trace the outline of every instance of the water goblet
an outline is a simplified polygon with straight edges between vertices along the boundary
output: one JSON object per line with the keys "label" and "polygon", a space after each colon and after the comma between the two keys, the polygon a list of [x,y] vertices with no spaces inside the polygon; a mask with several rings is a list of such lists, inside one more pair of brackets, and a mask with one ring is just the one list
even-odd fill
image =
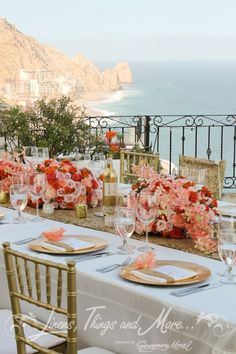
{"label": "water goblet", "polygon": [[37,163],[40,163],[48,159],[49,159],[49,151],[47,147],[39,147],[37,148],[38,150]]}
{"label": "water goblet", "polygon": [[29,184],[29,174],[26,172],[17,172],[13,174],[12,173],[11,180],[12,184],[27,185]]}
{"label": "water goblet", "polygon": [[145,245],[137,249],[144,252],[154,250],[154,247],[150,246],[148,243],[148,230],[149,224],[155,220],[156,214],[155,195],[147,189],[143,189],[137,196],[136,215],[139,220],[145,227]]}
{"label": "water goblet", "polygon": [[39,173],[31,173],[29,176],[29,193],[32,200],[33,201],[36,203],[36,217],[35,217],[30,221],[37,222],[43,221],[43,220],[39,215],[39,199],[42,198],[46,189],[46,178],[45,174]]}
{"label": "water goblet", "polygon": [[27,163],[35,166],[37,164],[38,156],[38,150],[37,146],[25,146],[23,147],[23,151],[24,159],[25,163]]}
{"label": "water goblet", "polygon": [[28,186],[29,185],[21,183],[23,184],[12,184],[10,187],[10,199],[12,207],[18,212],[18,216],[13,220],[13,223],[24,223],[28,222],[28,218],[24,217],[22,214],[22,212],[25,208],[27,204],[27,198]]}
{"label": "water goblet", "polygon": [[203,168],[196,168],[188,167],[184,167],[180,169],[180,174],[185,177],[189,180],[195,183],[198,189],[201,189],[204,184],[205,184],[205,180],[206,170]]}
{"label": "water goblet", "polygon": [[227,266],[226,275],[222,277],[220,281],[225,284],[236,284],[236,279],[234,278],[232,273],[234,264],[236,263],[236,214],[231,214],[227,215],[219,214],[219,220],[218,245],[218,249],[219,255],[221,259],[225,264]]}
{"label": "water goblet", "polygon": [[118,247],[119,251],[117,252],[120,254],[129,254],[133,253],[133,249],[134,247],[128,245],[128,240],[132,235],[135,229],[135,211],[133,208],[123,207],[119,207],[115,209],[115,213],[114,222],[115,228],[120,237],[122,237],[123,243],[123,245]]}
{"label": "water goblet", "polygon": [[103,172],[105,168],[105,161],[104,157],[106,156],[96,153],[93,156],[92,162],[91,167],[92,165],[92,170],[96,177],[99,178]]}
{"label": "water goblet", "polygon": [[[213,222],[215,238],[216,236],[219,240],[220,229],[220,225],[222,225],[222,220],[223,216],[228,214],[229,213],[234,212],[234,207],[232,211],[232,207],[231,205],[229,206],[225,206],[222,208],[221,209],[218,216],[214,222]],[[218,270],[217,275],[221,277],[227,277],[227,269],[223,269],[225,270],[219,271]],[[234,270],[232,274],[235,278],[236,274],[235,271]],[[220,222],[221,220],[221,224]]]}
{"label": "water goblet", "polygon": [[84,153],[83,156],[83,160],[85,161],[89,161],[90,162],[91,161],[91,157],[90,153]]}

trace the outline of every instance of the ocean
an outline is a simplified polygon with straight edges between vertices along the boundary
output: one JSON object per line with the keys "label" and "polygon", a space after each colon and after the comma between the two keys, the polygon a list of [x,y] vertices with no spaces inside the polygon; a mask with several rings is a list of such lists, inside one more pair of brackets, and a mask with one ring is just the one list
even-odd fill
{"label": "ocean", "polygon": [[[92,107],[104,115],[212,115],[217,115],[222,114],[227,115],[236,114],[236,61],[221,62],[217,61],[213,61],[201,62],[191,62],[135,62],[129,62],[133,76],[133,83],[129,85],[125,85],[122,90],[116,91],[102,101],[93,103]],[[182,151],[182,131],[181,128],[173,133],[172,152],[169,148],[170,138],[170,131],[167,129],[162,129],[162,136],[160,136],[160,155],[162,159],[170,160],[170,153],[172,162],[178,165],[178,156]],[[234,128],[230,127],[224,130],[223,158],[227,160],[227,165],[226,176],[232,177],[234,174]],[[211,159],[219,160],[221,157],[221,147],[220,143],[221,133],[219,127],[211,130],[210,143]],[[197,153],[199,157],[207,158],[208,138],[208,132],[207,128],[202,128],[198,134],[198,149]],[[194,156],[195,150],[195,129],[186,129],[185,144],[185,155],[190,155]],[[114,65],[114,63],[99,63],[98,66],[102,69]],[[155,133],[151,138],[152,143],[155,144]],[[222,119],[222,117],[217,117],[216,120]]]}
{"label": "ocean", "polygon": [[[221,62],[217,61],[210,61],[204,62],[198,61],[194,62],[145,62],[141,63],[129,62],[133,76],[133,84],[124,86],[124,89],[113,93],[110,97],[103,101],[98,103],[94,103],[94,108],[101,110],[106,115],[131,115],[144,114],[148,115],[165,114],[231,114],[236,113],[236,61]],[[98,63],[101,69],[114,65],[114,63]]]}

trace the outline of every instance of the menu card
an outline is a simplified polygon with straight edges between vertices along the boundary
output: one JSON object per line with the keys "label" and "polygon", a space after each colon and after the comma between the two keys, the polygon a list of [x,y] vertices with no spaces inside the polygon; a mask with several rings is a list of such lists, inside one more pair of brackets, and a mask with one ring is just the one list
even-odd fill
{"label": "menu card", "polygon": [[182,280],[188,279],[194,277],[198,274],[197,272],[186,269],[180,267],[169,265],[165,265],[157,267],[146,269],[135,270],[131,271],[131,275],[132,274],[138,278],[148,281],[153,282],[167,283]]}
{"label": "menu card", "polygon": [[71,252],[89,248],[95,247],[95,244],[91,242],[84,241],[76,238],[71,238],[65,238],[60,241],[50,241],[40,242],[37,244],[44,248],[50,250],[62,252],[63,251],[69,251]]}

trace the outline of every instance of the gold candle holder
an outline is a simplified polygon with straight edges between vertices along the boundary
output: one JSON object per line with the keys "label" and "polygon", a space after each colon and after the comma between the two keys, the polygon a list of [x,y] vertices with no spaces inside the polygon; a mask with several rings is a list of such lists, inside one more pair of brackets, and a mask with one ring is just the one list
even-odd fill
{"label": "gold candle holder", "polygon": [[0,191],[0,204],[7,204],[9,201],[9,193],[4,191]]}
{"label": "gold candle holder", "polygon": [[87,216],[87,205],[85,204],[77,204],[75,207],[75,209],[76,215],[78,219],[86,218]]}

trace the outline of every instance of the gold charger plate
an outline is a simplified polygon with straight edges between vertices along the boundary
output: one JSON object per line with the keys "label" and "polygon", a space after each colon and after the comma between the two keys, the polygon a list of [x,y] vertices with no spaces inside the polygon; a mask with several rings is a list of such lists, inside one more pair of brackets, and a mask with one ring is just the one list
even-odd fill
{"label": "gold charger plate", "polygon": [[44,253],[53,254],[57,254],[61,255],[66,254],[78,254],[89,253],[104,249],[108,244],[108,242],[103,239],[97,237],[70,235],[65,235],[64,238],[75,238],[80,240],[89,242],[94,243],[94,247],[80,249],[80,250],[71,251],[67,251],[62,248],[62,251],[59,251],[47,249],[41,246],[40,246],[39,242],[42,242],[38,239],[29,243],[28,246],[32,250]]}
{"label": "gold charger plate", "polygon": [[[150,281],[138,278],[130,272],[136,269],[135,268],[133,264],[131,264],[122,268],[120,272],[120,276],[125,279],[134,282],[142,284],[152,285],[167,286],[174,286],[190,284],[197,283],[205,280],[210,277],[211,273],[211,271],[207,268],[198,264],[194,263],[179,261],[164,260],[160,261],[156,261],[156,263],[155,267],[166,265],[170,265],[183,268],[189,270],[194,271],[198,274],[197,275],[191,278],[186,279],[177,281],[164,283],[156,281]],[[151,269],[145,269],[145,271],[150,270],[151,272]]]}

